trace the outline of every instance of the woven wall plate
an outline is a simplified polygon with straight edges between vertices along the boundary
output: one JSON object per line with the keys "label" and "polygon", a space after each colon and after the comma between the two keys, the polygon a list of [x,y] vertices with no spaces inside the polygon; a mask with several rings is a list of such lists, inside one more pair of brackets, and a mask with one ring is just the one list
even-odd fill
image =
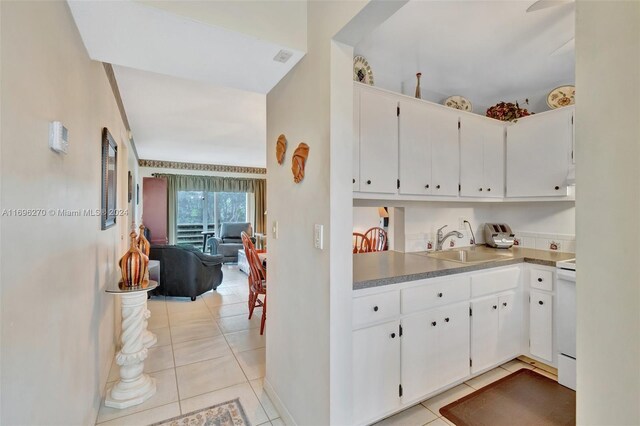
{"label": "woven wall plate", "polygon": [[373,74],[371,68],[366,59],[362,56],[354,56],[354,63],[353,67],[354,73],[353,80],[359,82],[370,85],[374,84]]}

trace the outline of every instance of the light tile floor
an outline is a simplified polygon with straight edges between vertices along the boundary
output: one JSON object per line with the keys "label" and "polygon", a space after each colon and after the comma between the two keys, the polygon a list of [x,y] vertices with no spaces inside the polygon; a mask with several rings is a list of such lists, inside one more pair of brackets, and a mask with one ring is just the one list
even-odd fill
{"label": "light tile floor", "polygon": [[[262,309],[257,307],[252,318],[248,321],[248,300],[247,276],[234,265],[224,265],[223,270],[224,280],[216,291],[205,293],[193,302],[188,298],[174,298],[154,297],[147,302],[152,315],[147,327],[158,336],[158,343],[150,349],[145,365],[145,371],[156,379],[158,389],[156,395],[141,405],[122,410],[105,407],[103,401],[98,414],[97,425],[143,425],[157,422],[232,399],[239,398],[252,425],[278,425],[283,424],[271,401],[262,388],[265,371],[265,337],[259,334]],[[110,388],[118,377],[119,369],[113,361],[106,388]]]}
{"label": "light tile floor", "polygon": [[453,388],[385,419],[375,424],[382,426],[444,426],[451,425],[456,426],[451,421],[440,415],[439,409],[487,385],[523,368],[531,369],[541,374],[551,378],[557,381],[557,376],[549,372],[526,363],[519,360],[515,359]]}

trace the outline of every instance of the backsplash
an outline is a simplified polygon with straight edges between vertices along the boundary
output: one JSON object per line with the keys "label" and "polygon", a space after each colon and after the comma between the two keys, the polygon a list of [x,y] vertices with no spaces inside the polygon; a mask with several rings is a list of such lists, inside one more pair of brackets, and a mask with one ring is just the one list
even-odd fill
{"label": "backsplash", "polygon": [[[514,230],[516,244],[515,242],[514,246],[544,250],[573,253],[575,253],[575,235],[565,234],[555,234],[524,232],[520,232]],[[429,233],[405,234],[405,252],[431,251],[435,250],[436,240],[436,235]],[[467,230],[465,231],[458,231],[463,234],[463,238],[449,237],[442,248],[449,249],[457,247],[468,247],[473,245],[471,233]],[[482,235],[476,235],[478,245],[484,243]]]}

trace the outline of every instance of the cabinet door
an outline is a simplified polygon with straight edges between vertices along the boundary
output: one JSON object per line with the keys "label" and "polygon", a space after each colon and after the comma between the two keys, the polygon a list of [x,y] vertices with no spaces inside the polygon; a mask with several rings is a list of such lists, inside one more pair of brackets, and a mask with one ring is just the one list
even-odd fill
{"label": "cabinet door", "polygon": [[401,194],[422,195],[432,194],[433,184],[431,180],[431,143],[429,135],[428,107],[412,102],[400,102],[399,131],[399,165],[400,187],[399,191]]}
{"label": "cabinet door", "polygon": [[499,347],[498,334],[499,319],[498,302],[498,297],[493,297],[477,301],[471,303],[472,310],[471,329],[471,357],[473,362],[471,369],[472,373],[478,372],[495,364],[498,360]]}
{"label": "cabinet door", "polygon": [[508,127],[506,147],[507,155],[507,197],[552,196],[567,196],[566,180],[570,161],[572,137],[572,126],[571,119],[574,107],[566,107],[520,119],[517,123]]}
{"label": "cabinet door", "polygon": [[530,340],[530,353],[535,356],[552,362],[553,358],[553,315],[552,302],[553,298],[551,294],[530,290],[530,330],[529,334]]}
{"label": "cabinet door", "polygon": [[434,391],[440,387],[438,363],[438,354],[442,352],[438,345],[438,330],[443,327],[443,318],[440,318],[439,309],[433,309],[428,311],[406,317],[402,321],[403,332],[401,348],[401,355],[403,398],[409,401]]}
{"label": "cabinet door", "polygon": [[432,190],[432,195],[445,196],[458,196],[460,158],[459,157],[458,114],[455,110],[450,110],[443,108],[432,106],[428,106],[428,138],[431,144]]}
{"label": "cabinet door", "polygon": [[440,314],[439,320],[443,323],[439,330],[439,351],[440,355],[439,370],[440,377],[439,382],[440,387],[452,383],[468,376],[469,374],[470,345],[469,334],[470,329],[469,312],[469,302],[459,304],[440,309]]}
{"label": "cabinet door", "polygon": [[354,85],[353,119],[352,163],[352,179],[353,191],[359,191],[360,185],[360,92],[358,87]]}
{"label": "cabinet door", "polygon": [[484,153],[485,129],[488,127],[478,119],[467,117],[461,118],[460,139],[460,195],[467,197],[484,197],[486,190],[484,182],[484,166],[483,157]]}
{"label": "cabinet door", "polygon": [[521,321],[522,311],[517,304],[515,291],[499,297],[499,357],[501,361],[519,355],[520,351],[521,333]]}
{"label": "cabinet door", "polygon": [[397,193],[398,165],[398,132],[397,99],[389,94],[373,91],[369,89],[360,89],[360,191],[365,192],[390,193]]}
{"label": "cabinet door", "polygon": [[500,198],[504,197],[505,185],[505,130],[504,125],[489,123],[486,132],[487,136],[483,144],[484,152],[483,159],[484,167],[483,171],[484,181],[484,192],[486,197],[493,197]]}
{"label": "cabinet door", "polygon": [[394,321],[359,330],[353,332],[353,409],[355,423],[360,423],[377,418],[381,415],[397,407],[400,402],[398,390],[400,382],[400,342],[398,322]]}

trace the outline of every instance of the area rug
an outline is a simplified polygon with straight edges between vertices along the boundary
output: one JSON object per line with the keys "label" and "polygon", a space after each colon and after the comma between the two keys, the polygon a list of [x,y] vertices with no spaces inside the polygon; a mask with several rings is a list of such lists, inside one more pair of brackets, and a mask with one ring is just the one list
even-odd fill
{"label": "area rug", "polygon": [[488,385],[440,409],[440,413],[457,426],[531,426],[576,425],[576,395],[574,391],[561,385],[549,378],[528,369],[522,369],[514,373]]}
{"label": "area rug", "polygon": [[252,426],[247,418],[243,408],[237,397],[236,399],[208,407],[150,425],[151,426]]}

